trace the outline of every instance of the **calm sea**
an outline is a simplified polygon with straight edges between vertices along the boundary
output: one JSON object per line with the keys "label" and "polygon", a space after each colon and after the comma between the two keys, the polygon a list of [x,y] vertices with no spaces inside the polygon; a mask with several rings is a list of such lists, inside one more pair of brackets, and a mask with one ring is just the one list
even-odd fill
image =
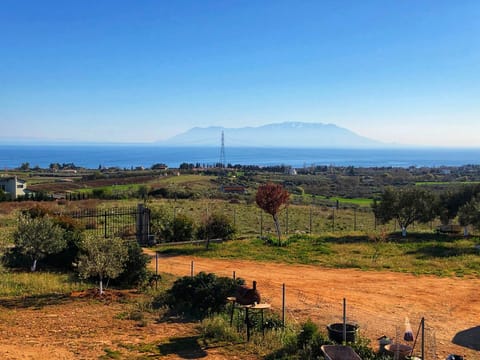
{"label": "calm sea", "polygon": [[[226,162],[231,164],[274,165],[289,165],[295,167],[301,167],[315,165],[326,165],[368,167],[406,167],[413,166],[422,167],[457,166],[469,164],[480,164],[480,149],[447,149],[443,148],[415,149],[305,149],[273,148],[238,148],[225,148]],[[129,168],[139,166],[149,167],[156,163],[164,163],[171,167],[178,167],[182,162],[208,164],[216,164],[220,158],[220,149],[213,147],[164,147],[148,145],[88,145],[80,146],[66,145],[36,146],[18,145],[0,145],[0,169],[13,169],[28,161],[31,167],[38,165],[44,169],[52,163],[73,163],[78,166],[89,168],[98,168],[99,166]]]}

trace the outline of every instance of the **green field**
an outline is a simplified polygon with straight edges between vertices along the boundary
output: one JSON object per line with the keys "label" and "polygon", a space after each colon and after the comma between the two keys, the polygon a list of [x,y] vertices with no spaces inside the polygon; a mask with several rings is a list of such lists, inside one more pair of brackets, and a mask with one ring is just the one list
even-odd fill
{"label": "green field", "polygon": [[390,236],[386,243],[376,244],[363,234],[353,234],[341,237],[328,234],[318,237],[299,237],[293,239],[284,246],[280,247],[267,243],[260,239],[235,240],[218,244],[211,244],[211,248],[207,250],[201,245],[162,246],[158,248],[159,252],[165,254],[189,255],[227,259],[239,259],[261,261],[272,261],[293,264],[311,264],[331,268],[353,268],[378,271],[384,270],[418,274],[431,274],[441,276],[480,276],[480,251],[474,247],[480,243],[479,238],[461,239],[455,239],[429,234],[417,234],[401,239],[396,236]]}

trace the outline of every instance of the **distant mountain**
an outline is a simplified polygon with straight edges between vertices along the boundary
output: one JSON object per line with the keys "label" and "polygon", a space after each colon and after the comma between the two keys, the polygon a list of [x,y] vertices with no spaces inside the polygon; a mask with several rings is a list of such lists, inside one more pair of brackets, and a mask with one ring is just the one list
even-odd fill
{"label": "distant mountain", "polygon": [[227,146],[250,147],[280,147],[303,148],[307,147],[314,148],[359,148],[386,146],[386,144],[361,136],[347,129],[331,124],[296,122],[284,122],[255,127],[230,128],[216,127],[196,127],[175,136],[169,139],[157,142],[159,145],[170,146],[219,146],[221,139],[221,132],[224,131],[225,143]]}

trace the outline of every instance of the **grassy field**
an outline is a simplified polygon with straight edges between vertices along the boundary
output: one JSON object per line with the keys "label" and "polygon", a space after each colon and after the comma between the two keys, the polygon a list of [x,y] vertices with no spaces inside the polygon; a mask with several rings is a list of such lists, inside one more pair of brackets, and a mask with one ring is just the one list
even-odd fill
{"label": "grassy field", "polygon": [[479,238],[461,239],[442,237],[431,234],[413,234],[404,239],[392,235],[384,242],[377,243],[360,233],[352,233],[348,236],[340,236],[332,234],[326,234],[320,237],[294,236],[289,240],[285,239],[287,244],[281,247],[269,244],[260,239],[237,240],[218,244],[212,244],[209,251],[202,245],[162,246],[157,249],[164,254],[190,255],[215,258],[232,259],[240,259],[260,261],[271,261],[294,264],[310,264],[333,268],[354,268],[379,271],[385,270],[418,274],[431,274],[441,276],[480,276],[480,251],[476,249],[475,245],[480,243]]}
{"label": "grassy field", "polygon": [[364,198],[353,198],[333,197],[329,197],[329,198],[322,196],[316,196],[316,198],[328,200],[335,202],[338,201],[340,205],[341,204],[349,204],[364,207],[370,207],[373,202],[373,200],[372,199]]}
{"label": "grassy field", "polygon": [[0,270],[0,298],[8,297],[25,296],[31,297],[34,296],[42,296],[54,294],[67,294],[72,291],[81,290],[92,286],[92,284],[78,281],[73,275],[62,273],[58,273],[40,272],[36,273],[24,272],[4,272]]}
{"label": "grassy field", "polygon": [[480,184],[480,181],[426,181],[422,182],[416,182],[415,185],[418,186],[436,186],[440,185],[445,186],[450,186],[467,185],[471,185]]}
{"label": "grassy field", "polygon": [[[311,205],[289,205],[288,208],[282,210],[279,214],[282,232],[287,235],[298,233],[324,234],[326,231],[341,235],[347,235],[353,231],[368,233],[380,229],[380,225],[376,225],[374,215],[369,207],[357,209],[340,207],[339,209],[323,206]],[[274,226],[271,216],[262,211],[253,203],[241,203],[237,204],[219,200],[200,199],[195,201],[189,200],[157,200],[148,202],[148,206],[153,209],[160,208],[173,215],[181,213],[190,217],[198,223],[211,213],[223,213],[236,225],[238,237],[247,237],[274,234]],[[416,231],[433,232],[439,220],[424,224],[414,224],[409,227],[408,231]],[[396,223],[392,221],[384,226],[390,231],[401,231]]]}

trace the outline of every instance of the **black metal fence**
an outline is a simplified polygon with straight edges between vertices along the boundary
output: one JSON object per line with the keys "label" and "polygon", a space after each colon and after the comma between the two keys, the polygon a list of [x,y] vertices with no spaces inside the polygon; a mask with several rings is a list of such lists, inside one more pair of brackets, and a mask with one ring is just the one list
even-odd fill
{"label": "black metal fence", "polygon": [[147,244],[149,239],[150,229],[150,209],[141,204],[136,207],[130,207],[103,209],[83,209],[63,214],[80,222],[87,230],[95,232],[96,235],[104,236],[106,238],[116,236],[124,238],[135,238],[142,244]]}

